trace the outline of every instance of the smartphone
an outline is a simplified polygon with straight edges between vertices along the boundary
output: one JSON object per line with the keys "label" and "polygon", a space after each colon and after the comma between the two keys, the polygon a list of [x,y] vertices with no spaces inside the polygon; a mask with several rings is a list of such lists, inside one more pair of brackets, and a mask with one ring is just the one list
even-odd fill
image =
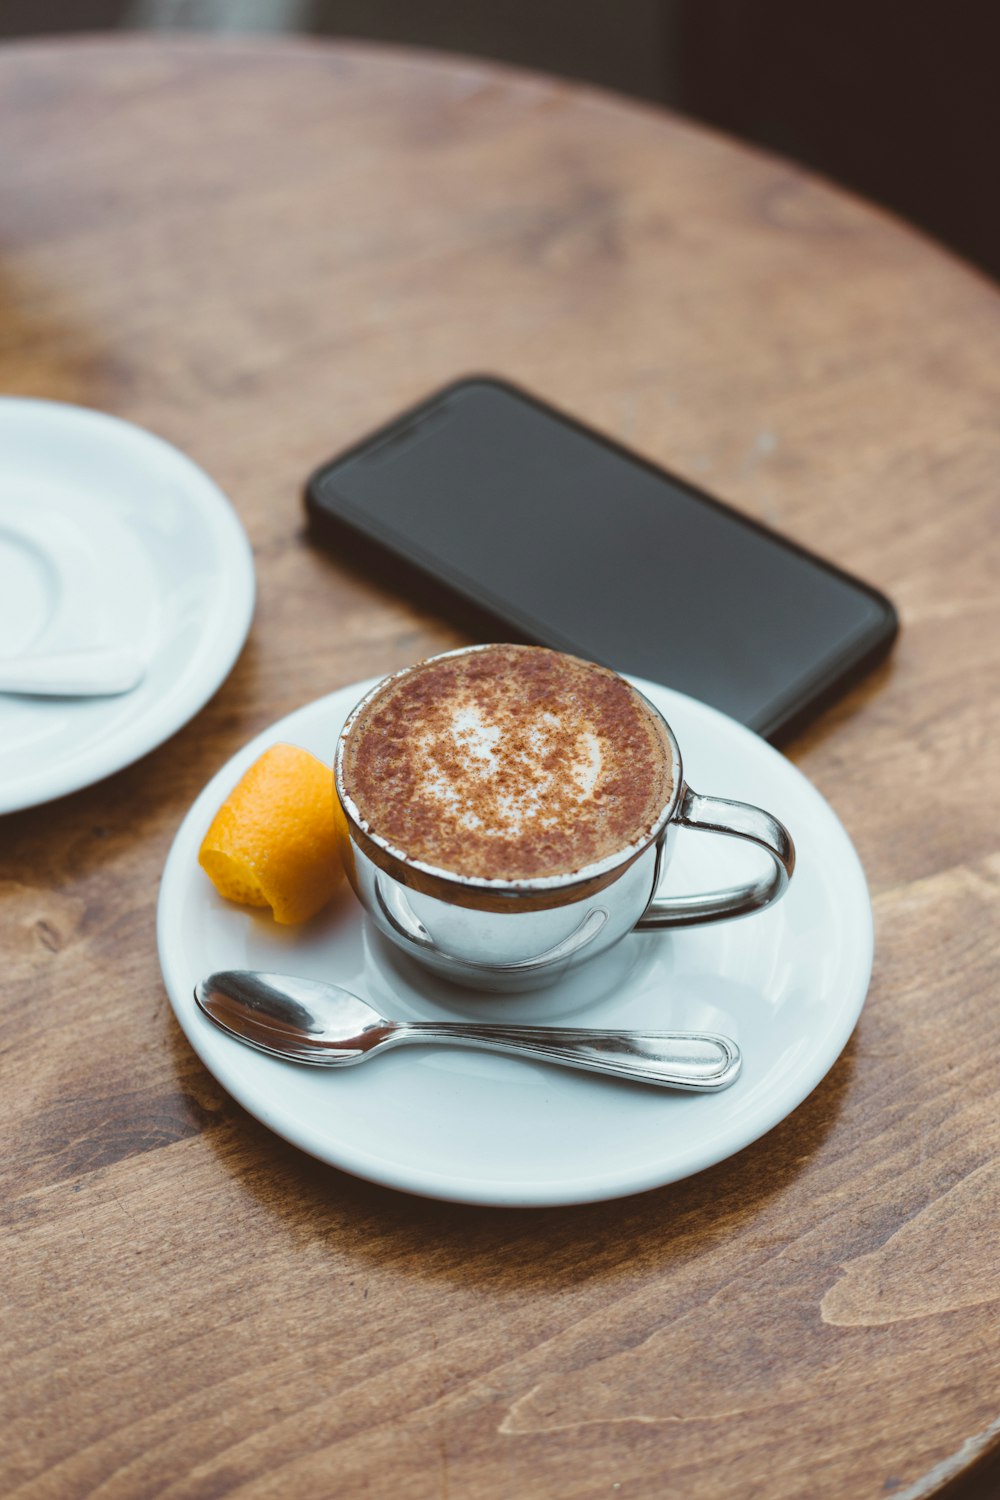
{"label": "smartphone", "polygon": [[421,602],[447,611],[478,639],[523,641],[550,646],[670,686],[720,709],[768,738],[784,738],[886,655],[899,628],[895,610],[883,593],[502,379],[480,376],[460,379],[319,468],[307,482],[306,501],[312,533],[397,587],[417,592]]}

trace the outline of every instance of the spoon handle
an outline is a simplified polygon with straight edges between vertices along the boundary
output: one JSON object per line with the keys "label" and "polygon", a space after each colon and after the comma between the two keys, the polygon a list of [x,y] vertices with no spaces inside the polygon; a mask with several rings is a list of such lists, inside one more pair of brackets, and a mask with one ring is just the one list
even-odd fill
{"label": "spoon handle", "polygon": [[463,1023],[413,1022],[396,1025],[384,1040],[387,1046],[406,1042],[443,1043],[496,1051],[682,1090],[706,1092],[724,1089],[735,1081],[743,1064],[740,1050],[732,1039],[714,1033],[617,1030]]}
{"label": "spoon handle", "polygon": [[144,665],[137,653],[125,648],[93,648],[95,649],[43,654],[27,654],[21,657],[0,659],[0,692],[65,697],[116,696],[132,690],[143,676]]}

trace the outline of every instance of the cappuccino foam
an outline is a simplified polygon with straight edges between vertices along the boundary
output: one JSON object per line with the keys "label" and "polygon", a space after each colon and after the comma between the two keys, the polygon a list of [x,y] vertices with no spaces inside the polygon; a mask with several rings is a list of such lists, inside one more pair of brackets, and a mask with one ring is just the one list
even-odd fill
{"label": "cappuccino foam", "polygon": [[629,684],[609,670],[544,648],[499,645],[432,659],[389,681],[361,712],[345,739],[341,782],[366,827],[411,859],[469,878],[518,880],[572,874],[630,847],[649,833],[668,800],[672,789],[672,752],[660,719]]}

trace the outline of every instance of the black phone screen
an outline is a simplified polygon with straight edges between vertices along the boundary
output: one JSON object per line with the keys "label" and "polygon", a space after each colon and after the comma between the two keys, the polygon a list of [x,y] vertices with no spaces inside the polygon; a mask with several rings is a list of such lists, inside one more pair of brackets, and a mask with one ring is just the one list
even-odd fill
{"label": "black phone screen", "polygon": [[897,627],[893,607],[875,590],[508,385],[486,378],[461,381],[315,473],[306,492],[313,521],[336,518],[513,627],[517,638],[532,640],[662,683],[713,705],[762,733],[775,735],[825,700],[887,650]]}

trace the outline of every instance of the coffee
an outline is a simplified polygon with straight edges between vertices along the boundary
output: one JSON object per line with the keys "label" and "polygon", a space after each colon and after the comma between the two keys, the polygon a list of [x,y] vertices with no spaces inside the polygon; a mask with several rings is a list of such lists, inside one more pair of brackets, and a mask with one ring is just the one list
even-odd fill
{"label": "coffee", "polygon": [[650,832],[671,797],[673,756],[663,721],[628,683],[607,669],[543,648],[497,645],[437,657],[391,679],[363,707],[345,735],[339,780],[363,827],[411,860],[470,879],[519,881],[574,874],[639,844]]}

